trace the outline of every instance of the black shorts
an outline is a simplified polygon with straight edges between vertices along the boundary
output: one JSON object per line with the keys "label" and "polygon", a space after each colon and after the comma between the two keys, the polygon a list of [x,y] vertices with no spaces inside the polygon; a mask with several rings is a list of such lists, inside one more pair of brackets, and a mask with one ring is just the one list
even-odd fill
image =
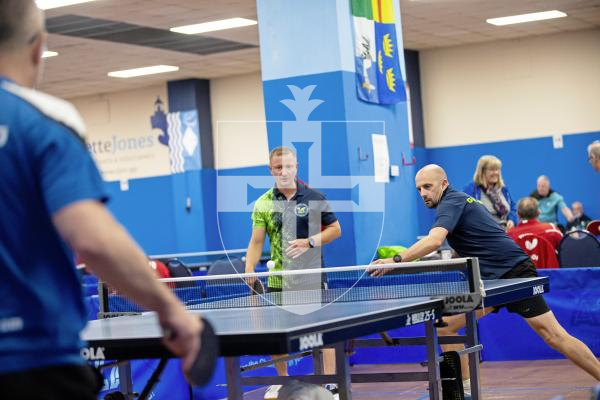
{"label": "black shorts", "polygon": [[0,399],[37,400],[96,400],[97,396],[103,385],[102,375],[95,369],[88,365],[60,365],[40,368],[5,374],[0,374]]}
{"label": "black shorts", "polygon": [[[495,306],[493,312],[498,312],[501,308],[506,307],[509,312],[516,313],[525,318],[532,318],[549,312],[550,310],[542,295],[537,295],[530,298],[503,305]],[[536,277],[538,276],[536,268],[532,261],[528,259],[503,275],[499,279],[524,278]]]}

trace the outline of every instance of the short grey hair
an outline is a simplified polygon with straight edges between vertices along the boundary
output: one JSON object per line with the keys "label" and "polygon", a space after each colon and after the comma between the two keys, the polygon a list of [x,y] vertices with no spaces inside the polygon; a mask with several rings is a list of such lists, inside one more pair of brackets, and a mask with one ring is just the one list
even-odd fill
{"label": "short grey hair", "polygon": [[296,152],[292,148],[285,146],[279,146],[281,147],[274,148],[270,153],[269,157],[270,161],[273,157],[279,157],[284,155],[285,154],[292,154],[296,159],[297,157]]}
{"label": "short grey hair", "polygon": [[42,32],[44,28],[44,24],[42,14],[33,0],[0,0],[0,50],[4,51],[16,49],[26,45],[36,38],[36,35]]}
{"label": "short grey hair", "polygon": [[587,149],[588,151],[588,155],[597,159],[600,159],[600,140],[596,140],[589,145]]}
{"label": "short grey hair", "polygon": [[532,219],[537,218],[538,214],[538,202],[535,198],[531,197],[526,197],[519,200],[517,208],[517,212],[520,218],[524,220],[528,220]]}

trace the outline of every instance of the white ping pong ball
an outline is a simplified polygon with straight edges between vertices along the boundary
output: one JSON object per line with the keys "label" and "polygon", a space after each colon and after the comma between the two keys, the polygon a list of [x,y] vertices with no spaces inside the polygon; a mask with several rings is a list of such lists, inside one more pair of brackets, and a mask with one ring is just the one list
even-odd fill
{"label": "white ping pong ball", "polygon": [[275,266],[275,262],[273,260],[269,260],[266,264],[266,265],[268,269],[269,270],[273,269]]}

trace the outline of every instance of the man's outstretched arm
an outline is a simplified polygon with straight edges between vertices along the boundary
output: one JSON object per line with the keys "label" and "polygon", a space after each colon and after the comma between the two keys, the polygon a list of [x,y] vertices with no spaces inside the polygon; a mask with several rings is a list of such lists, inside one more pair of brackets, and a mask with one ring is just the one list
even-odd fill
{"label": "man's outstretched arm", "polygon": [[67,244],[73,249],[87,266],[104,281],[130,299],[146,308],[157,312],[161,326],[165,329],[169,329],[173,334],[171,339],[165,340],[165,345],[174,353],[182,357],[184,372],[188,371],[200,348],[199,334],[201,330],[201,321],[187,313],[184,307],[167,287],[157,280],[148,264],[148,260],[140,248],[100,202],[92,200],[85,200],[70,204],[56,212],[53,216],[54,225]]}
{"label": "man's outstretched arm", "polygon": [[[408,249],[401,253],[402,261],[407,262],[423,257],[438,249],[444,242],[449,232],[445,228],[439,227],[434,227],[429,232],[429,234],[415,243]],[[393,258],[388,258],[386,259],[379,259],[374,261],[373,264],[389,264],[394,263]],[[389,271],[381,270],[374,270],[371,274],[374,276],[382,275]]]}

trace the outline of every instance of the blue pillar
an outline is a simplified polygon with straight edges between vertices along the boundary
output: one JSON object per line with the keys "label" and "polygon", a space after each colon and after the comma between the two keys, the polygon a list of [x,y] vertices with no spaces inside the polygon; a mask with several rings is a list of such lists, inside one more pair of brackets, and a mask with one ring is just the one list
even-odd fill
{"label": "blue pillar", "polygon": [[169,112],[188,111],[192,110],[198,113],[200,135],[199,139],[201,163],[202,168],[198,170],[189,170],[182,173],[172,175],[174,208],[174,217],[177,235],[178,252],[183,252],[215,249],[218,245],[216,232],[215,195],[214,191],[202,189],[214,187],[215,178],[209,84],[209,80],[190,79],[168,82],[168,96]]}
{"label": "blue pillar", "polygon": [[[416,200],[414,185],[414,167],[403,163],[403,158],[410,163],[412,159],[412,151],[409,143],[407,102],[390,105],[381,105],[363,102],[357,98],[352,18],[349,0],[257,0],[259,24],[262,75],[268,130],[269,147],[300,142],[309,142],[298,146],[300,164],[299,177],[326,193],[338,209],[342,230],[342,238],[324,248],[326,264],[331,265],[363,264],[370,261],[379,245],[410,245],[415,241],[417,233]],[[384,133],[387,137],[391,164],[400,165],[400,176],[390,178],[390,183],[374,183],[373,145],[371,135]],[[393,2],[395,7],[396,33],[401,48],[402,42],[398,2]],[[400,64],[404,65],[403,55],[400,50]]]}

